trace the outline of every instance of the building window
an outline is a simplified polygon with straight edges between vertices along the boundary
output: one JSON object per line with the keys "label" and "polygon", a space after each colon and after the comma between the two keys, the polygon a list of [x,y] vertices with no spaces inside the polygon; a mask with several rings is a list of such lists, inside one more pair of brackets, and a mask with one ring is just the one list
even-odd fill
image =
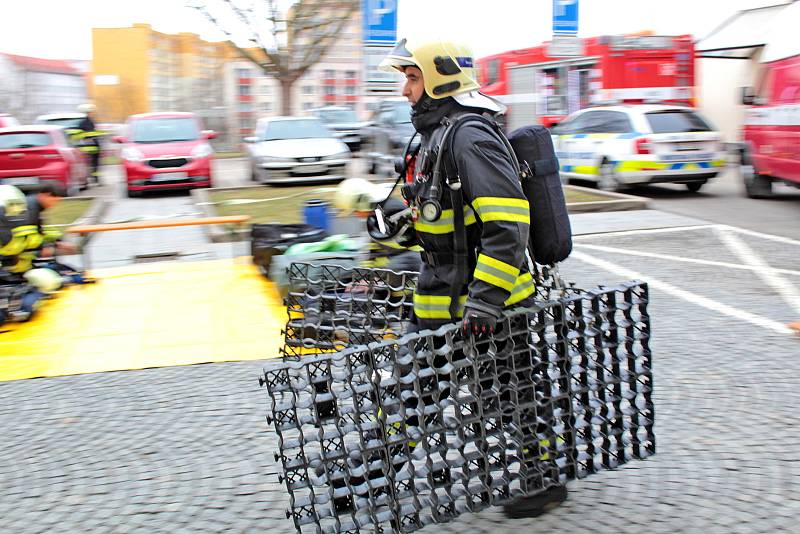
{"label": "building window", "polygon": [[331,85],[328,85],[324,86],[324,94],[327,96],[331,96],[335,94],[335,87]]}
{"label": "building window", "polygon": [[307,110],[311,109],[313,107],[313,103],[309,102],[305,102],[302,104],[302,108],[304,111]]}
{"label": "building window", "polygon": [[262,85],[261,86],[261,94],[264,95],[272,95],[272,87],[268,84],[264,84]]}
{"label": "building window", "polygon": [[271,112],[273,108],[272,103],[273,102],[265,102],[262,104],[262,108],[263,112]]}
{"label": "building window", "polygon": [[335,78],[335,71],[331,69],[325,69],[324,72],[324,78],[329,79]]}
{"label": "building window", "polygon": [[250,78],[251,76],[251,69],[247,68],[237,68],[236,71],[237,78]]}
{"label": "building window", "polygon": [[345,87],[345,94],[348,95],[355,95],[355,86],[350,85]]}
{"label": "building window", "polygon": [[251,87],[248,85],[239,85],[238,88],[238,94],[242,96],[247,96],[251,94]]}
{"label": "building window", "polygon": [[238,108],[240,112],[252,112],[252,103],[250,102],[239,102],[238,104]]}
{"label": "building window", "polygon": [[302,86],[302,94],[305,95],[313,95],[314,93],[314,86],[312,85],[306,85]]}
{"label": "building window", "polygon": [[355,79],[357,75],[356,71],[352,70],[347,70],[345,73],[345,77],[348,79]]}

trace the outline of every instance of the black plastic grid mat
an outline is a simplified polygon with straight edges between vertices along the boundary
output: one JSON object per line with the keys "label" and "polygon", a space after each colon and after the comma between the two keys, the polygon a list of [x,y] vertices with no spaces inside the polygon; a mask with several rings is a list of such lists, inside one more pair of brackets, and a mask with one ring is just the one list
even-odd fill
{"label": "black plastic grid mat", "polygon": [[283,332],[285,341],[281,352],[284,358],[295,358],[312,351],[332,351],[403,335],[406,331],[413,304],[412,298],[418,272],[397,272],[388,270],[294,263],[287,270],[288,293],[285,301],[289,317]]}
{"label": "black plastic grid mat", "polygon": [[535,493],[547,487],[655,454],[655,444],[647,286],[635,281],[614,287],[569,292],[559,299],[507,313],[496,334],[486,338],[463,337],[457,325],[359,345],[342,351],[293,358],[266,370],[261,380],[271,399],[269,422],[277,432],[279,448],[277,455],[290,496],[289,516],[299,532],[411,532],[431,523],[446,522],[460,514],[499,504],[517,495]]}

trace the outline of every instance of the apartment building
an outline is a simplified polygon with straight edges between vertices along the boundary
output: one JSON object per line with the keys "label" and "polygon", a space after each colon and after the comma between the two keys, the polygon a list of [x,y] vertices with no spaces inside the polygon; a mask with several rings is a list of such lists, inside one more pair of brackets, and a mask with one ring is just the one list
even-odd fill
{"label": "apartment building", "polygon": [[[208,42],[191,33],[167,34],[156,31],[148,24],[134,24],[125,28],[96,28],[92,30],[93,54],[89,90],[102,122],[123,122],[130,114],[154,111],[194,111],[204,120],[205,127],[219,132],[221,144],[236,145],[243,137],[251,134],[257,118],[281,114],[281,88],[277,80],[264,74],[259,67],[246,60],[227,42]],[[365,93],[364,74],[364,53],[361,31],[361,11],[355,13],[321,61],[314,65],[293,85],[293,115],[300,115],[312,108],[328,105],[348,105],[353,107],[359,116],[366,118],[368,104],[379,97]]]}
{"label": "apartment building", "polygon": [[75,112],[78,105],[87,101],[86,65],[81,61],[56,60],[0,53],[0,112],[10,113],[23,123],[32,122],[38,115],[65,112]]}
{"label": "apartment building", "polygon": [[104,122],[122,122],[131,114],[153,111],[193,111],[205,119],[207,128],[217,128],[224,123],[225,110],[223,86],[224,65],[233,56],[230,48],[226,42],[208,42],[191,33],[167,34],[153,30],[149,24],[137,24],[124,28],[93,28],[92,33],[93,56],[91,64],[92,78],[90,93],[98,108],[98,115]]}

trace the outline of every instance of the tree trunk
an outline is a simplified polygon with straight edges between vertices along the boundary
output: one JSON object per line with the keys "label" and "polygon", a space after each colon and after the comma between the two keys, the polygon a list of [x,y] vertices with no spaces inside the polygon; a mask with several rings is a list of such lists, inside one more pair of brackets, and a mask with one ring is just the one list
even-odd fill
{"label": "tree trunk", "polygon": [[284,77],[279,79],[281,90],[281,115],[288,116],[292,115],[292,90],[295,80],[287,77]]}

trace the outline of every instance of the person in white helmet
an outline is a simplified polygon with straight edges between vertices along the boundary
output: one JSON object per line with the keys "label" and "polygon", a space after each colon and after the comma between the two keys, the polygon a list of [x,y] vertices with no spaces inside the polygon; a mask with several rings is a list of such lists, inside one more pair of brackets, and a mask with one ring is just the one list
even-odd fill
{"label": "person in white helmet", "polygon": [[[406,210],[407,206],[400,200],[395,198],[387,198],[391,190],[362,178],[349,178],[338,184],[334,199],[334,205],[341,215],[351,215],[361,219],[365,219],[372,214],[377,205],[382,202],[384,212],[391,214]],[[407,271],[418,272],[421,262],[419,253],[420,247],[405,248],[394,247],[385,242],[370,241],[367,260],[363,263],[364,267],[387,269],[397,272]]]}
{"label": "person in white helmet", "polygon": [[[412,105],[411,120],[421,137],[419,153],[416,157],[413,183],[405,185],[404,194],[414,212],[414,242],[422,247],[422,265],[414,295],[414,315],[417,329],[434,329],[444,324],[460,321],[465,334],[479,337],[494,332],[506,308],[531,305],[536,290],[526,254],[530,222],[529,203],[522,189],[513,156],[488,123],[477,119],[465,121],[448,133],[448,142],[442,146],[442,140],[449,127],[462,115],[472,112],[490,120],[506,110],[502,104],[479,92],[471,50],[466,46],[442,40],[416,43],[402,39],[382,62],[379,68],[401,72],[405,78],[402,93]],[[567,495],[566,486],[558,485],[515,499],[503,508],[508,517],[535,517],[564,501]],[[533,445],[523,451],[535,462],[546,462],[548,457]],[[537,421],[523,423],[526,434],[532,434]],[[494,357],[499,367],[508,356],[499,351]],[[420,424],[409,420],[406,425]]]}

